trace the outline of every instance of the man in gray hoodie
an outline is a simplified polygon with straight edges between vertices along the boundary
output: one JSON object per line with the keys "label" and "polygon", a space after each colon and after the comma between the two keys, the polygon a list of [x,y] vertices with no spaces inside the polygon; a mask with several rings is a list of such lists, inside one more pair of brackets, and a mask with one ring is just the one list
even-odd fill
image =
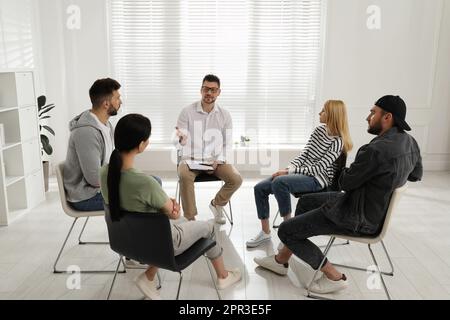
{"label": "man in gray hoodie", "polygon": [[103,210],[103,199],[100,191],[99,170],[104,164],[109,162],[110,155],[114,149],[114,130],[109,120],[110,116],[115,116],[122,104],[119,91],[121,85],[115,80],[107,78],[95,81],[89,91],[90,98],[92,103],[92,108],[75,117],[69,124],[69,128],[71,132],[66,159],[64,167],[64,186],[67,193],[67,199],[74,209],[81,211],[92,211]]}

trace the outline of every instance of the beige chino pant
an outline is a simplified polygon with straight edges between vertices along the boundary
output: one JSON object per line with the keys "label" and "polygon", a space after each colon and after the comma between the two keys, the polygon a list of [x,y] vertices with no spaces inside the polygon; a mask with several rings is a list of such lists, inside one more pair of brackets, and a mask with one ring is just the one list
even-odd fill
{"label": "beige chino pant", "polygon": [[[178,172],[180,183],[180,187],[181,199],[184,216],[188,219],[194,218],[197,214],[197,209],[195,199],[195,192],[194,181],[197,176],[203,172],[199,171],[191,171],[187,165],[183,162],[179,164]],[[227,204],[234,193],[242,185],[242,178],[240,174],[234,166],[230,164],[223,164],[218,166],[214,173],[214,175],[224,182],[224,184],[214,198],[216,205],[223,206]]]}

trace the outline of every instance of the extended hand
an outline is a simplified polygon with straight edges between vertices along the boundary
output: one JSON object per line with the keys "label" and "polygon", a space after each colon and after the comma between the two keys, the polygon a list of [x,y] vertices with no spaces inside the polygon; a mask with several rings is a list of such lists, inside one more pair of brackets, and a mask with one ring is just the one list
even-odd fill
{"label": "extended hand", "polygon": [[179,129],[180,128],[176,127],[176,135],[179,139],[179,143],[183,146],[186,145],[187,140],[187,136],[182,133]]}
{"label": "extended hand", "polygon": [[177,220],[180,216],[180,206],[174,198],[171,198],[171,199],[173,203],[173,208],[172,215],[173,219]]}

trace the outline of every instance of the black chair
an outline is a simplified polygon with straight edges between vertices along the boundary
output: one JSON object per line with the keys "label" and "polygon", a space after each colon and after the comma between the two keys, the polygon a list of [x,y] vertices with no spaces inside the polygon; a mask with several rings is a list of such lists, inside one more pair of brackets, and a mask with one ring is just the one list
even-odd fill
{"label": "black chair", "polygon": [[[348,156],[344,153],[340,153],[342,154],[336,159],[334,163],[336,164],[336,170],[332,183],[327,187],[318,191],[314,192],[299,193],[295,193],[292,195],[296,198],[301,198],[302,195],[313,193],[324,192],[335,191],[339,191],[339,178],[342,172],[346,165],[347,157]],[[272,225],[274,229],[278,228],[280,224],[276,224],[276,221],[280,213],[279,209],[278,211],[275,217],[274,217]]]}
{"label": "black chair", "polygon": [[[137,213],[122,211],[123,217],[118,221],[112,221],[110,213],[109,206],[105,204],[105,218],[108,231],[110,246],[112,250],[119,254],[119,259],[114,277],[107,298],[109,300],[115,281],[120,264],[124,256],[136,260],[142,264],[146,264],[179,273],[180,277],[176,299],[178,300],[183,277],[182,270],[189,266],[217,243],[213,240],[204,238],[199,240],[183,253],[179,255],[175,256],[172,240],[171,228],[168,216],[162,213]],[[208,261],[207,262],[211,277],[219,299],[221,298],[216,286],[215,279]]]}
{"label": "black chair", "polygon": [[[201,182],[212,182],[219,181],[223,183],[221,179],[214,175],[212,175],[205,173],[201,173],[195,178],[194,183]],[[180,165],[182,157],[181,153],[181,149],[177,149],[177,173],[178,177],[176,189],[176,194],[175,198],[177,199],[179,204],[181,205],[181,198],[180,183],[180,179],[178,173],[179,163]],[[225,211],[225,216],[232,226],[233,224],[233,216],[232,212],[231,199],[228,204],[229,204],[229,208],[230,214],[229,216]]]}

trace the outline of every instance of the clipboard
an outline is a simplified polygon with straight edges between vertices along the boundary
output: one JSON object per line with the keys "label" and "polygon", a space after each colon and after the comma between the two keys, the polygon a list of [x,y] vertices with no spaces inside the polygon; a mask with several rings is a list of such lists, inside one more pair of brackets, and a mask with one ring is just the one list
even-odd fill
{"label": "clipboard", "polygon": [[187,160],[185,161],[190,170],[207,171],[214,171],[214,169],[211,165],[197,161],[191,160]]}

